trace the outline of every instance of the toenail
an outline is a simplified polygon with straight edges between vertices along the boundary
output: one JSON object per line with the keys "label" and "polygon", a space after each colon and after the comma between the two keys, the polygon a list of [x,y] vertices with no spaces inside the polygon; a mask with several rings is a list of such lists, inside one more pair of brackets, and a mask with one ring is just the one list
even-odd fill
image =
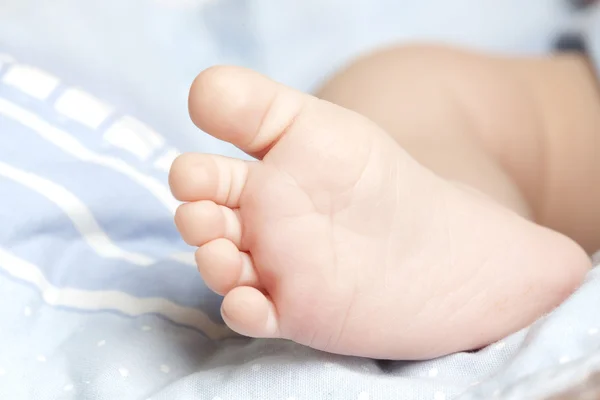
{"label": "toenail", "polygon": [[225,309],[222,304],[220,310],[222,315],[225,319],[229,319],[231,320],[230,316],[228,314],[225,310]]}

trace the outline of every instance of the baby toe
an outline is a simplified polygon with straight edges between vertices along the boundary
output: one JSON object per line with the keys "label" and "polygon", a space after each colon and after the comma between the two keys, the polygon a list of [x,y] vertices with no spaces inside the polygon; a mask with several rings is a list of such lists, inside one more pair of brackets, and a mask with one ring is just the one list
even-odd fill
{"label": "baby toe", "polygon": [[254,288],[248,287],[238,287],[229,292],[224,299],[221,310],[222,315],[224,320],[231,329],[242,335],[257,338],[276,338],[280,337],[279,332],[277,315],[274,305],[271,300],[260,291]]}

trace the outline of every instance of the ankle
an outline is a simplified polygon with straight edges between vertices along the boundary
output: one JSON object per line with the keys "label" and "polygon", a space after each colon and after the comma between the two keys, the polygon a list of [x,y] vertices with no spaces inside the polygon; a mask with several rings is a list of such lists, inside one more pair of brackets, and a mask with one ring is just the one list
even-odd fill
{"label": "ankle", "polygon": [[541,59],[520,61],[516,72],[524,77],[529,83],[534,101],[537,105],[538,117],[542,128],[540,132],[543,145],[543,183],[540,187],[538,209],[536,214],[540,223],[570,236],[590,252],[597,249],[600,244],[600,212],[597,206],[600,201],[600,188],[597,183],[600,176],[600,168],[597,157],[597,150],[600,145],[600,88],[590,62],[583,55],[560,55]]}

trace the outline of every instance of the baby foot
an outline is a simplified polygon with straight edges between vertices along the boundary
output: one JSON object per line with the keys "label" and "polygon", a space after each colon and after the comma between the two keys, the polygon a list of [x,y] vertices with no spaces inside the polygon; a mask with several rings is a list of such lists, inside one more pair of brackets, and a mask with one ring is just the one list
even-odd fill
{"label": "baby foot", "polygon": [[208,286],[225,297],[222,307],[223,320],[236,332],[252,337],[289,339],[324,351],[384,359],[420,359],[482,347],[526,326],[561,302],[580,284],[590,262],[576,244],[560,234],[535,225],[477,193],[442,180],[416,162],[374,123],[352,112],[285,87],[248,70],[220,66],[203,72],[195,81],[190,93],[190,112],[195,124],[212,135],[233,144],[260,160],[251,162],[203,154],[184,154],[173,163],[170,179],[173,194],[185,203],[177,212],[176,223],[185,241],[199,248],[196,254],[199,269]]}

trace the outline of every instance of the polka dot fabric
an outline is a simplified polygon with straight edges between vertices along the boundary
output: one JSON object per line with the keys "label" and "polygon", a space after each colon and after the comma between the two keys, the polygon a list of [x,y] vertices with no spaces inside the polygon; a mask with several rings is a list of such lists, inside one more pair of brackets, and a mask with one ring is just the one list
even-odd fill
{"label": "polka dot fabric", "polygon": [[[585,285],[562,306],[527,329],[477,352],[461,353],[435,360],[419,362],[392,362],[343,357],[317,352],[288,342],[239,339],[211,340],[192,330],[172,325],[163,319],[151,316],[129,319],[106,313],[76,314],[41,304],[34,289],[23,291],[19,284],[0,276],[0,291],[11,298],[11,303],[0,302],[0,313],[11,330],[0,330],[0,340],[5,344],[0,355],[0,398],[29,399],[125,399],[290,400],[340,399],[365,400],[408,399],[429,400],[540,399],[584,378],[591,371],[600,368],[600,268],[590,273]],[[14,341],[15,331],[26,337],[28,341]],[[19,309],[14,304],[26,305]]]}
{"label": "polka dot fabric", "polygon": [[[171,137],[157,135],[149,126],[179,133],[186,131],[199,143],[198,132],[187,124],[185,93],[193,75],[208,64],[228,62],[256,67],[283,81],[308,89],[323,73],[323,65],[314,65],[315,52],[337,57],[337,61],[322,63],[335,68],[358,50],[338,47],[347,40],[345,32],[330,52],[321,28],[330,28],[321,18],[312,33],[319,38],[311,43],[298,36],[296,28],[307,24],[268,23],[267,10],[294,10],[294,14],[323,16],[327,11],[349,10],[335,20],[367,36],[373,26],[351,23],[359,5],[375,4],[382,10],[398,7],[399,1],[358,1],[350,8],[346,2],[306,0],[300,3],[220,0],[145,0],[159,8],[130,8],[125,0],[108,0],[101,3],[80,2],[66,14],[72,21],[82,17],[84,7],[94,7],[95,22],[76,26],[95,26],[104,34],[88,36],[69,33],[67,57],[59,58],[62,28],[45,32],[38,44],[49,66],[45,69],[13,68],[22,61],[5,54],[17,48],[28,49],[15,57],[31,63],[35,51],[24,45],[43,13],[31,13],[29,35],[17,36],[26,24],[0,20],[0,164],[0,288],[0,399],[71,400],[321,400],[438,400],[541,399],[581,380],[600,365],[600,269],[593,269],[582,288],[554,312],[524,330],[486,348],[423,362],[377,361],[324,354],[286,341],[250,340],[231,336],[218,317],[219,298],[209,293],[185,255],[166,208],[173,206],[152,181],[166,182],[166,172],[177,151]],[[18,213],[28,194],[7,177],[31,179],[31,174],[17,174],[6,165],[47,176],[43,182],[60,182],[88,207],[56,229],[32,229],[56,214],[57,205],[32,203],[26,215]],[[600,16],[584,20],[591,59],[600,61]],[[83,214],[97,218],[93,233],[81,239],[72,224]],[[21,15],[26,0],[5,1],[5,16]],[[256,5],[252,18],[233,18],[231,10],[247,10]],[[111,49],[111,39],[118,43],[111,56],[90,49],[105,39],[100,48]],[[97,161],[96,167],[83,167],[71,159],[84,156]],[[199,145],[208,152],[224,153],[219,143],[204,142]],[[261,26],[261,47],[248,31],[255,23]],[[390,37],[365,39],[363,50],[387,41]],[[197,37],[215,39],[204,46],[191,40],[192,27]],[[104,176],[97,166],[116,168],[120,175]],[[63,1],[56,3],[33,2],[40,8],[51,7],[50,16]],[[64,147],[48,146],[39,136],[40,131]],[[94,68],[64,68],[64,59]],[[388,12],[390,31],[400,25],[394,13]],[[123,29],[108,32],[105,21],[112,21]],[[148,55],[153,57],[131,57],[131,48]],[[78,176],[94,183],[75,187]],[[74,138],[82,145],[67,155]],[[45,263],[48,269],[32,269],[32,263]],[[517,7],[528,8],[533,2],[513,2]],[[144,191],[133,184],[135,180],[147,183]],[[164,41],[166,32],[180,36]],[[86,81],[89,93],[78,87]],[[148,29],[158,22],[163,29]],[[174,48],[185,55],[177,59]],[[29,147],[17,146],[25,139]]]}

